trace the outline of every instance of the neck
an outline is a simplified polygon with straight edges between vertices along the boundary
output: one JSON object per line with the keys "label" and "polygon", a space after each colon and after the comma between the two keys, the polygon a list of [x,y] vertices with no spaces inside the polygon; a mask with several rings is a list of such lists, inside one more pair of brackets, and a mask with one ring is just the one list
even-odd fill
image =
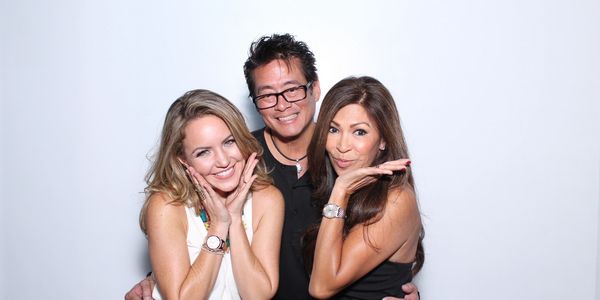
{"label": "neck", "polygon": [[314,131],[315,125],[314,123],[310,123],[303,132],[296,136],[292,137],[282,137],[278,135],[274,130],[268,129],[268,133],[271,137],[273,142],[275,143],[276,149],[270,149],[272,153],[275,152],[280,152],[289,158],[298,159],[306,156],[308,147],[310,143]]}

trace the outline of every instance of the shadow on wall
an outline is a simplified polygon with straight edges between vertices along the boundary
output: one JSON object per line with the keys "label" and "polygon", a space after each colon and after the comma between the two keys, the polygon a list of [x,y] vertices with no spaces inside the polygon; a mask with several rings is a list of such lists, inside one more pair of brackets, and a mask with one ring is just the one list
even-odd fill
{"label": "shadow on wall", "polygon": [[[238,108],[243,114],[247,125],[250,131],[253,131],[264,127],[264,123],[259,113],[256,109],[251,99],[247,97],[242,99],[235,102],[235,103]],[[243,113],[247,111],[249,113]]]}
{"label": "shadow on wall", "polygon": [[[143,241],[138,248],[137,255],[135,256],[139,259],[136,263],[136,269],[140,270],[143,274],[146,274],[152,270],[151,267],[151,263],[150,263],[148,250],[147,243],[147,239],[146,241],[145,237]],[[142,279],[144,278],[140,278],[140,280]]]}
{"label": "shadow on wall", "polygon": [[[597,245],[596,266],[596,276],[597,280],[596,287],[596,292],[595,299],[600,299],[600,189],[598,191],[598,202],[596,203],[599,203],[598,207],[597,232]],[[600,187],[600,159],[598,162],[598,187]]]}

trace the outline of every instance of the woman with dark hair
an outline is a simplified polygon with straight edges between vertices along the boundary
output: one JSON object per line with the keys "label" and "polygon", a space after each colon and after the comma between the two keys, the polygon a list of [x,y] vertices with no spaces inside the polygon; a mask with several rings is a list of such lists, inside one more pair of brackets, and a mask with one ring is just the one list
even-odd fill
{"label": "woman with dark hair", "polygon": [[319,298],[356,299],[380,299],[386,296],[404,297],[401,285],[407,282],[421,269],[424,259],[422,244],[423,232],[406,143],[400,125],[399,116],[392,96],[385,86],[372,77],[350,77],[339,82],[331,88],[323,100],[313,138],[308,150],[310,175],[315,189],[315,198],[319,207],[323,208],[323,216],[319,225],[304,236],[306,261],[312,268],[309,290],[312,296]]}
{"label": "woman with dark hair", "polygon": [[284,205],[281,193],[273,186],[262,157],[262,148],[246,127],[243,116],[233,104],[218,94],[205,90],[194,90],[186,93],[174,102],[169,109],[164,124],[158,152],[147,176],[146,200],[140,215],[140,224],[148,239],[149,254],[156,285],[152,296],[156,299],[271,299],[275,293],[278,285],[279,254]]}

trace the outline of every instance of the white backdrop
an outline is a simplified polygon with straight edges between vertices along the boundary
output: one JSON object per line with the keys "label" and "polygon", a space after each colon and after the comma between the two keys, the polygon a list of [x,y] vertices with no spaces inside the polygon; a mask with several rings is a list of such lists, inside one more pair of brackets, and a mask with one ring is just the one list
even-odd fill
{"label": "white backdrop", "polygon": [[85,1],[78,0],[42,1],[0,1],[1,182],[0,189],[0,299],[118,299],[149,270],[143,236],[137,224],[149,154],[153,152],[167,107],[182,93],[193,88],[211,88],[235,102],[245,114],[252,129],[262,126],[248,99],[242,68],[251,41],[264,34],[288,32],[307,42],[315,53],[323,90],[347,75],[372,75],[389,87],[396,99],[411,152],[426,231],[427,264],[416,280],[425,299],[600,299],[600,55],[600,2],[591,0],[453,1],[267,1],[260,4],[241,1]]}

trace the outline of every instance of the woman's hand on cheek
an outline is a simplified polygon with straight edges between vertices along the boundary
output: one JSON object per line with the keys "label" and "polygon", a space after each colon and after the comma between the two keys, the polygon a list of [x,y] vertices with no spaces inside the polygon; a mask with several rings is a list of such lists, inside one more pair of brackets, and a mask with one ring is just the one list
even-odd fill
{"label": "woman's hand on cheek", "polygon": [[253,174],[258,161],[256,157],[256,153],[252,153],[249,157],[246,162],[237,187],[227,198],[226,202],[226,206],[228,210],[232,216],[237,216],[241,217],[242,209],[247,197],[247,195],[253,183],[257,176]]}
{"label": "woman's hand on cheek", "polygon": [[201,200],[201,202],[209,217],[211,224],[225,224],[228,226],[231,222],[231,218],[227,209],[225,206],[225,199],[216,193],[210,185],[193,167],[188,166],[187,171],[194,184],[196,190]]}

